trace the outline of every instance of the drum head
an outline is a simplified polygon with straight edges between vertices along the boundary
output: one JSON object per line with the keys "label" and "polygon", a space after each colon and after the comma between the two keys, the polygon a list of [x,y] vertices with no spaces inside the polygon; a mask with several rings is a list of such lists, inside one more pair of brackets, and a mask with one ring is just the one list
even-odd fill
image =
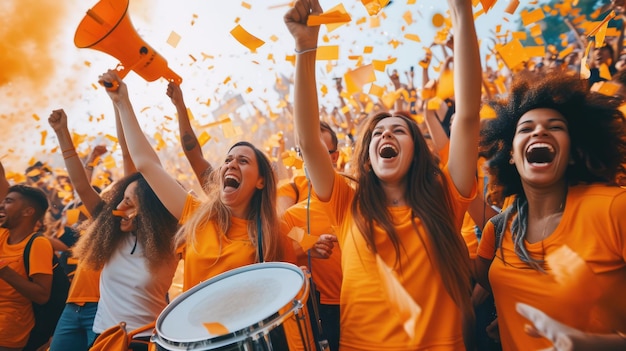
{"label": "drum head", "polygon": [[202,283],[179,296],[163,311],[157,320],[156,329],[160,340],[179,345],[204,341],[216,337],[253,329],[257,323],[275,314],[284,307],[291,304],[300,291],[304,283],[304,274],[297,266],[286,263],[260,263],[239,268],[224,273]]}

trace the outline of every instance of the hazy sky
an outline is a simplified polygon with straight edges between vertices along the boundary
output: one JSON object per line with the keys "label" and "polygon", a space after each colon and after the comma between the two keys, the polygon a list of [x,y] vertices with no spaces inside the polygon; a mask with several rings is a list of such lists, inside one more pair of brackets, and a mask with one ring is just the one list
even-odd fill
{"label": "hazy sky", "polygon": [[[53,108],[64,108],[68,114],[70,129],[90,137],[88,143],[93,144],[94,140],[105,140],[104,135],[114,133],[113,117],[111,103],[104,90],[96,85],[98,75],[117,64],[118,60],[97,50],[75,48],[73,43],[74,33],[86,11],[96,3],[82,0],[5,0],[0,3],[0,11],[5,14],[0,25],[0,121],[5,128],[0,128],[0,157],[7,168],[24,169],[31,157],[47,160],[58,159],[49,153],[57,145],[46,119]],[[139,35],[168,61],[170,68],[184,79],[182,86],[186,102],[196,119],[209,123],[224,94],[242,93],[247,102],[254,102],[256,106],[277,110],[279,102],[273,87],[278,74],[291,75],[293,68],[284,56],[293,54],[293,40],[283,24],[282,17],[287,9],[287,0],[218,1],[214,0],[130,0],[129,15]],[[329,33],[323,26],[320,33],[327,36],[328,42],[319,45],[340,45],[340,59],[331,63],[330,72],[325,61],[319,63],[319,83],[328,85],[331,91],[323,102],[333,101],[332,77],[343,75],[347,69],[355,69],[357,61],[349,55],[362,55],[363,63],[395,57],[399,60],[388,68],[403,71],[412,65],[416,66],[423,53],[423,47],[431,44],[435,31],[430,18],[437,13],[445,14],[448,5],[442,0],[416,0],[414,4],[407,4],[407,0],[394,0],[384,11],[379,27],[372,28],[370,18],[359,0],[346,0],[343,4],[352,17],[352,22]],[[165,124],[166,129],[176,130],[175,121],[164,120],[164,116],[175,116],[175,111],[165,93],[167,83],[163,80],[147,83],[132,72],[126,78],[134,105],[146,130]],[[502,10],[508,1],[501,0],[487,16],[478,17],[477,24],[480,33],[485,36],[507,16]],[[233,38],[229,32],[238,24],[266,43],[254,53]],[[182,37],[176,47],[166,43],[172,32]],[[387,86],[389,81],[385,73],[377,73],[378,85]],[[322,7],[327,10],[341,2],[321,0]],[[422,42],[405,39],[404,34],[417,34]],[[363,49],[366,45],[375,47],[371,54],[363,55]],[[395,49],[391,43],[394,39],[400,43]],[[408,10],[411,15],[411,24],[405,16]]]}

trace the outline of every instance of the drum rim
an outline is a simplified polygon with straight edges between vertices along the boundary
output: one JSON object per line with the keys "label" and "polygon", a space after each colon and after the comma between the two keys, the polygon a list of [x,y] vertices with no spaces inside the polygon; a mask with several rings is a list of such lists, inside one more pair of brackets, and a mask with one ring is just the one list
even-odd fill
{"label": "drum rim", "polygon": [[[247,265],[226,271],[198,284],[184,293],[178,296],[171,302],[166,307],[157,318],[155,326],[155,332],[152,337],[151,341],[163,347],[175,347],[181,350],[190,350],[190,346],[204,347],[209,346],[220,347],[234,344],[245,340],[249,338],[255,340],[271,331],[304,307],[309,295],[309,281],[305,273],[302,269],[293,264],[285,262],[266,262]],[[291,270],[301,275],[303,280],[303,284],[292,300],[291,300],[277,311],[271,315],[253,324],[227,334],[221,335],[210,339],[202,338],[182,340],[171,340],[162,336],[161,327],[163,321],[170,312],[185,300],[186,297],[214,283],[240,273],[257,269],[280,268]],[[286,309],[285,313],[281,315],[277,315],[282,309]]]}

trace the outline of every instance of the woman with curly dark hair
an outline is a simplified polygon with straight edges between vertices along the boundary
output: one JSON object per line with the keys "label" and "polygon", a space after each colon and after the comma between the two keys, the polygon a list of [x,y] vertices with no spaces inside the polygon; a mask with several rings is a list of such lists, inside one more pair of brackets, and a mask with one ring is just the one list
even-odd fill
{"label": "woman with curly dark hair", "polygon": [[[117,181],[100,196],[90,185],[82,164],[76,153],[67,125],[67,117],[63,110],[54,110],[48,119],[57,135],[71,180],[91,218],[84,226],[84,233],[73,249],[73,255],[79,258],[79,269],[70,290],[70,297],[78,295],[76,302],[69,299],[64,314],[94,307],[98,309],[93,320],[93,335],[81,333],[79,326],[71,325],[58,326],[51,345],[51,350],[76,349],[87,349],[95,336],[124,321],[128,330],[133,330],[155,321],[167,303],[167,294],[177,266],[177,259],[174,248],[174,236],[178,228],[177,219],[169,213],[141,174],[127,172],[134,167],[125,154],[125,173],[130,174]],[[95,284],[92,279],[100,270],[99,289],[91,286]],[[87,315],[77,314],[73,319],[68,314],[68,320],[85,320]],[[136,350],[146,349],[147,344],[135,343],[131,346]],[[136,337],[148,339],[152,331],[145,331]],[[90,299],[99,293],[99,299],[94,302]],[[124,141],[123,134],[119,139],[122,145]]]}
{"label": "woman with curly dark hair", "polygon": [[[624,174],[626,150],[625,120],[618,108],[618,99],[588,91],[586,83],[576,77],[562,74],[553,74],[545,76],[530,75],[520,76],[513,82],[508,98],[493,102],[497,115],[483,132],[480,145],[489,159],[490,180],[502,190],[502,196],[514,199],[511,206],[486,225],[479,248],[477,268],[481,283],[492,288],[498,313],[500,336],[504,350],[557,348],[604,350],[623,349],[626,345],[622,332],[626,331],[626,304],[623,298],[626,286],[626,190],[615,185],[615,180]],[[530,329],[524,316],[536,324]]]}

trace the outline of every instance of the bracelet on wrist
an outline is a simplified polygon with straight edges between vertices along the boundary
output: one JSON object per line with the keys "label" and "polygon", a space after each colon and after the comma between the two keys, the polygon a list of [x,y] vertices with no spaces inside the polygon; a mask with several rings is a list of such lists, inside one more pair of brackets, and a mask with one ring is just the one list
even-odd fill
{"label": "bracelet on wrist", "polygon": [[304,49],[299,51],[296,49],[294,49],[294,50],[296,54],[302,54],[310,52],[315,51],[317,50],[317,46],[312,48],[306,49]]}
{"label": "bracelet on wrist", "polygon": [[64,153],[63,157],[65,161],[66,160],[73,157],[78,156],[76,152],[75,151],[70,154],[66,155]]}

